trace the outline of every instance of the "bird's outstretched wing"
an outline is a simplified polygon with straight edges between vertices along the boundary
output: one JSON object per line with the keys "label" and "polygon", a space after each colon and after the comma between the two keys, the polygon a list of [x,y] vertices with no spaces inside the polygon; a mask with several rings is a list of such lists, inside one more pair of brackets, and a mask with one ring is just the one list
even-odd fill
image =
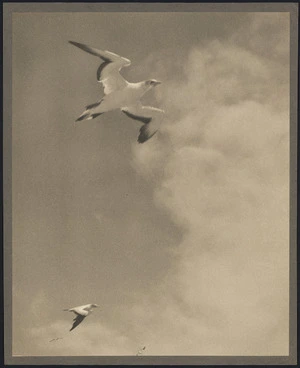
{"label": "bird's outstretched wing", "polygon": [[82,322],[85,317],[86,316],[84,316],[77,314],[75,318],[73,320],[73,324],[71,329],[69,330],[71,331],[75,328]]}
{"label": "bird's outstretched wing", "polygon": [[72,45],[76,46],[85,51],[93,55],[99,57],[103,61],[98,68],[97,73],[97,80],[102,83],[104,89],[104,93],[108,94],[116,90],[124,88],[127,84],[127,81],[121,76],[119,72],[122,68],[130,65],[131,61],[130,60],[108,51],[104,51],[79,43],[73,41],[69,41]]}
{"label": "bird's outstretched wing", "polygon": [[140,133],[138,139],[138,143],[144,143],[149,139],[158,131],[164,112],[163,110],[156,108],[148,106],[137,105],[135,106],[125,107],[121,109],[127,116],[135,120],[137,120],[143,123],[142,127],[140,129]]}

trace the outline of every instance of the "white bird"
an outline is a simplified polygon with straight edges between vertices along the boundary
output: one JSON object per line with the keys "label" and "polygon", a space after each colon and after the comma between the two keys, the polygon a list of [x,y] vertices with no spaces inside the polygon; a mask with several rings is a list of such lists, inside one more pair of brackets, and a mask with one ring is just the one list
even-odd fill
{"label": "white bird", "polygon": [[142,355],[146,348],[146,346],[142,347],[144,348],[139,349],[139,350],[136,355],[137,356],[138,356]]}
{"label": "white bird", "polygon": [[68,309],[64,309],[64,311],[74,312],[76,315],[76,316],[73,320],[73,324],[71,329],[69,330],[71,331],[79,325],[83,320],[86,317],[91,313],[92,313],[92,309],[98,307],[98,305],[96,304],[86,304],[88,305],[84,305]]}
{"label": "white bird", "polygon": [[102,83],[104,90],[104,97],[98,102],[88,105],[85,110],[76,121],[87,120],[93,119],[106,112],[119,109],[132,119],[140,121],[144,124],[140,129],[140,133],[138,139],[138,143],[143,143],[153,136],[158,131],[160,120],[165,112],[160,109],[148,106],[143,106],[139,100],[148,90],[162,83],[154,79],[144,81],[136,83],[131,83],[125,80],[119,72],[122,68],[130,65],[131,61],[112,52],[99,50],[77,42],[70,41],[68,42],[91,54],[100,58],[102,61],[97,71],[97,80]]}

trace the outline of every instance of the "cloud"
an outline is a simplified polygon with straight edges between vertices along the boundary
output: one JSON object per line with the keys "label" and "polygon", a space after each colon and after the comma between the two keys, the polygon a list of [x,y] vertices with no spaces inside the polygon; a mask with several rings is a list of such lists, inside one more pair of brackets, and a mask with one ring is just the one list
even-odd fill
{"label": "cloud", "polygon": [[[288,355],[289,243],[289,151],[288,68],[278,61],[255,52],[255,40],[251,40],[251,48],[230,40],[226,43],[215,40],[202,47],[192,49],[183,68],[184,78],[179,81],[174,78],[166,81],[159,96],[161,105],[166,106],[167,115],[159,135],[143,146],[133,147],[133,165],[140,174],[153,181],[155,204],[167,210],[171,218],[184,232],[183,240],[174,251],[177,257],[177,265],[163,281],[154,299],[150,296],[145,297],[143,307],[139,306],[140,313],[147,316],[151,331],[157,329],[160,339],[157,344],[151,343],[153,354],[258,355]],[[254,17],[252,37],[265,25]],[[273,94],[280,89],[286,92],[278,97]],[[152,315],[147,314],[153,306]]]}
{"label": "cloud", "polygon": [[263,57],[267,59],[271,58],[276,61],[277,64],[285,64],[287,67],[289,63],[289,13],[273,13],[261,12],[259,13],[253,13],[252,17],[252,21],[246,31],[233,34],[231,40],[240,46],[242,46],[246,44],[248,49],[255,53],[259,53]]}

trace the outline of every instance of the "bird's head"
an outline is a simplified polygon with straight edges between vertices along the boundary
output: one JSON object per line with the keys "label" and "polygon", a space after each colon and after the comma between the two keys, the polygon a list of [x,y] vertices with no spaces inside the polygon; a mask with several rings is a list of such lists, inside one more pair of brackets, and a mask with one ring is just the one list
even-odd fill
{"label": "bird's head", "polygon": [[96,308],[100,306],[96,304],[92,304],[91,307]]}
{"label": "bird's head", "polygon": [[151,87],[151,88],[156,86],[160,84],[161,84],[161,82],[154,79],[150,79],[152,80],[148,80],[145,82],[146,86]]}

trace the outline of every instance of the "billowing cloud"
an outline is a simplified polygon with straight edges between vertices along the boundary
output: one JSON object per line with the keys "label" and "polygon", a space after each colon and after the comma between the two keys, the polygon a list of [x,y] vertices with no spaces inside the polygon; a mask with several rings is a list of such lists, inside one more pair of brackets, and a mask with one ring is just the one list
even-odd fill
{"label": "billowing cloud", "polygon": [[[174,222],[184,229],[184,238],[174,252],[177,256],[177,269],[163,282],[164,297],[159,305],[161,318],[157,324],[158,333],[164,335],[165,340],[156,345],[154,354],[259,355],[288,354],[289,246],[289,125],[288,92],[275,97],[274,90],[288,90],[288,67],[278,61],[253,52],[254,41],[250,40],[252,48],[243,47],[231,41],[227,43],[215,41],[191,50],[184,66],[184,80],[169,79],[158,96],[168,112],[160,135],[146,145],[133,148],[134,157],[133,164],[136,169],[155,183],[154,199],[157,205],[167,209]],[[256,18],[252,29],[260,29],[261,25]],[[178,299],[182,304],[182,308],[178,308]]]}

